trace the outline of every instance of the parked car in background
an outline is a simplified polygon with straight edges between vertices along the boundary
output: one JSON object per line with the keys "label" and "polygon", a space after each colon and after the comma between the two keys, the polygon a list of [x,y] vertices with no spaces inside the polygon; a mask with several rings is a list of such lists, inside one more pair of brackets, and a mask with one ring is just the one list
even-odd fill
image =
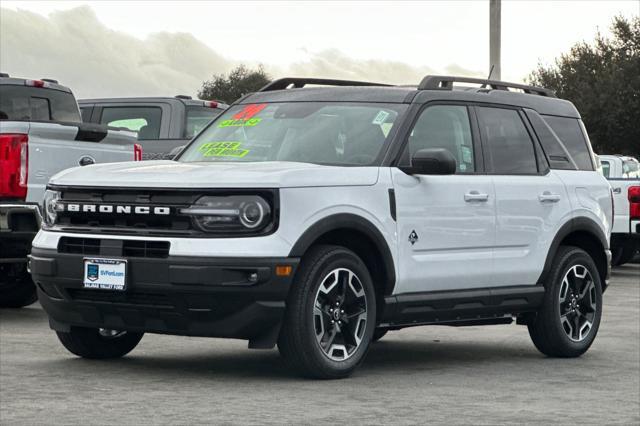
{"label": "parked car in background", "polygon": [[0,307],[19,307],[32,303],[36,297],[35,289],[26,268],[32,240],[40,226],[40,206],[46,186],[51,176],[67,168],[105,162],[129,161],[141,158],[141,151],[133,134],[95,125],[82,123],[77,102],[71,90],[51,79],[33,80],[18,78],[11,78],[6,74],[0,74]]}
{"label": "parked car in background", "polygon": [[136,132],[138,140],[143,148],[143,160],[172,158],[174,154],[213,119],[226,109],[228,105],[215,101],[193,100],[190,96],[179,95],[174,97],[150,97],[86,99],[78,100],[84,122],[105,124],[109,126],[124,128]]}
{"label": "parked car in background", "polygon": [[608,179],[614,193],[615,221],[611,239],[612,265],[617,266],[630,262],[640,250],[640,162],[635,158],[627,156],[613,155],[599,155],[602,174]]}

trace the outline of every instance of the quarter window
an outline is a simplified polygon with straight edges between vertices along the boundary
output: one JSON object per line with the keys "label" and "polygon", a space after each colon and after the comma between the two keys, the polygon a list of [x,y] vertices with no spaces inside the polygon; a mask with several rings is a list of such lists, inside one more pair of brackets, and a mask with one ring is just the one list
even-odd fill
{"label": "quarter window", "polygon": [[518,111],[509,109],[485,107],[478,107],[477,112],[479,125],[488,154],[489,169],[498,174],[537,174],[538,170],[535,151],[532,139],[523,122]]}
{"label": "quarter window", "polygon": [[440,148],[448,150],[456,159],[457,173],[473,173],[475,169],[473,142],[467,107],[458,105],[437,105],[428,107],[422,112],[409,137],[408,146],[403,157],[406,165],[412,157],[419,149]]}
{"label": "quarter window", "polygon": [[544,119],[550,126],[564,145],[571,155],[579,170],[593,171],[594,169],[591,153],[581,127],[579,120],[574,118],[550,116],[544,116]]}

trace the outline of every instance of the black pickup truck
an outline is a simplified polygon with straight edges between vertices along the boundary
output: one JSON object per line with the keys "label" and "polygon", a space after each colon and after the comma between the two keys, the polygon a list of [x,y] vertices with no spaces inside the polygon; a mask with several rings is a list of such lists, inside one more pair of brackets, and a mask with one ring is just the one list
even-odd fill
{"label": "black pickup truck", "polygon": [[229,106],[223,103],[214,101],[195,100],[188,96],[180,95],[173,97],[141,97],[119,98],[83,99],[78,101],[84,122],[104,124],[113,127],[125,128],[137,133],[138,140],[143,149],[143,160],[162,159],[172,158],[178,148],[184,145],[213,119],[225,110]]}

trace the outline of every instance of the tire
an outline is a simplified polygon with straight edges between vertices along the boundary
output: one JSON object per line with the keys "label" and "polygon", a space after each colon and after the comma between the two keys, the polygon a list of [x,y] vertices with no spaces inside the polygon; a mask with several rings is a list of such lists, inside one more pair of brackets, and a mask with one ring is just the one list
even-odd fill
{"label": "tire", "polygon": [[636,254],[637,250],[635,246],[631,246],[629,247],[624,247],[620,252],[619,256],[615,259],[615,262],[612,261],[612,266],[621,266],[632,261]]}
{"label": "tire", "polygon": [[283,324],[278,343],[278,349],[288,365],[306,377],[322,379],[337,379],[347,377],[362,363],[369,348],[375,327],[376,309],[375,292],[370,274],[362,260],[353,252],[343,247],[322,245],[311,248],[303,258],[287,300],[287,307]]}
{"label": "tire", "polygon": [[545,355],[552,357],[578,357],[587,351],[595,339],[599,328],[602,312],[602,286],[598,271],[592,258],[583,250],[572,246],[561,246],[553,263],[546,288],[543,304],[533,321],[528,325],[529,333],[536,348]]}
{"label": "tire", "polygon": [[388,332],[388,330],[384,329],[376,329],[374,332],[372,339],[372,342],[376,342],[382,339]]}
{"label": "tire", "polygon": [[70,332],[56,332],[59,340],[68,351],[80,357],[92,359],[104,359],[119,358],[124,356],[134,349],[143,337],[143,333],[125,332],[117,332],[112,330],[78,327],[71,327]]}
{"label": "tire", "polygon": [[30,275],[26,269],[26,265],[19,264],[17,265],[8,264],[0,266],[0,307],[5,308],[20,308],[34,303],[37,299],[36,289]]}

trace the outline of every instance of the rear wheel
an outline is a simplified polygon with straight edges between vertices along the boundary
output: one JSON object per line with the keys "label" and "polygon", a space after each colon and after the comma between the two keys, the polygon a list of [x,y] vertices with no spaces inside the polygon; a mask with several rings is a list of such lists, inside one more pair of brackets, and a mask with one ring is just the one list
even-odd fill
{"label": "rear wheel", "polygon": [[348,249],[336,246],[320,246],[312,248],[304,257],[288,298],[285,319],[278,343],[278,348],[285,359],[292,367],[308,377],[328,379],[342,378],[350,375],[363,360],[368,350],[375,326],[376,307],[374,290],[370,274],[361,259],[354,253]]}
{"label": "rear wheel", "polygon": [[56,332],[60,341],[67,350],[76,355],[84,358],[97,359],[103,359],[118,358],[127,354],[137,346],[143,336],[143,333],[138,333],[106,329],[102,329],[78,327],[71,327],[70,332]]}
{"label": "rear wheel", "polygon": [[0,266],[0,307],[7,308],[18,308],[30,305],[37,300],[36,289],[31,277],[26,268],[25,264],[5,264]]}
{"label": "rear wheel", "polygon": [[564,246],[559,249],[550,274],[550,280],[547,286],[543,304],[534,321],[528,326],[530,335],[536,347],[547,356],[560,357],[578,357],[588,350],[595,338],[599,327],[602,313],[602,287],[598,271],[591,257],[584,251],[576,247]]}

